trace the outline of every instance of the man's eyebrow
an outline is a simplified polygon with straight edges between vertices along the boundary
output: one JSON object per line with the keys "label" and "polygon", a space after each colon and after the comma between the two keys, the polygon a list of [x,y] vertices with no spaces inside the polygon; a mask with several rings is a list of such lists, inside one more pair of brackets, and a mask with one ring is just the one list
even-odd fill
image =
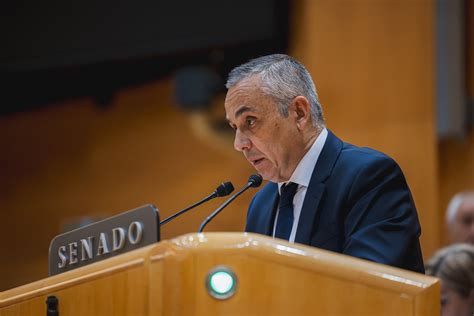
{"label": "man's eyebrow", "polygon": [[238,109],[235,113],[235,117],[237,118],[243,114],[244,113],[249,111],[253,111],[252,110],[250,107],[246,106],[242,106],[242,107]]}
{"label": "man's eyebrow", "polygon": [[[242,106],[242,107],[238,109],[235,113],[235,117],[236,119],[244,113],[247,112],[252,111],[252,108],[248,106]],[[232,124],[230,120],[227,117],[226,120],[229,124]]]}

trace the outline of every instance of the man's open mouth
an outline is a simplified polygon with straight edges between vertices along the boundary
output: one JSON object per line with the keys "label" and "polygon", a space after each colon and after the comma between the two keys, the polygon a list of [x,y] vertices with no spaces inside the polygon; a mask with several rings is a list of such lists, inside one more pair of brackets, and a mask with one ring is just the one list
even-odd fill
{"label": "man's open mouth", "polygon": [[255,166],[259,165],[264,159],[265,158],[259,158],[261,159],[257,159],[251,160],[252,164]]}

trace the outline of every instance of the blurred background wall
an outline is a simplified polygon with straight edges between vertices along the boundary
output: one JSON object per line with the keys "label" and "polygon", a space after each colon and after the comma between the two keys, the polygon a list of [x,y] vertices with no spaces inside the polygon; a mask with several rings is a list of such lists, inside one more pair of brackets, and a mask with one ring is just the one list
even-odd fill
{"label": "blurred background wall", "polygon": [[[461,34],[460,59],[465,95],[462,127],[454,135],[438,133],[438,98],[440,5],[435,0],[351,0],[341,1],[318,0],[268,1],[242,3],[234,8],[209,1],[191,5],[180,3],[173,5],[153,4],[130,7],[120,1],[108,6],[90,4],[75,8],[66,6],[40,7],[32,2],[24,6],[10,4],[1,23],[5,47],[0,56],[3,96],[0,120],[0,290],[24,284],[47,276],[48,243],[56,235],[84,222],[105,218],[147,203],[156,204],[163,218],[208,194],[221,182],[229,180],[237,187],[243,185],[252,170],[241,154],[233,151],[232,134],[224,120],[225,75],[232,67],[253,57],[275,52],[287,52],[302,61],[312,74],[320,95],[328,126],[338,136],[357,145],[372,147],[391,155],[402,167],[413,194],[422,225],[422,247],[426,259],[445,242],[444,211],[452,195],[458,191],[474,187],[474,133],[472,122],[472,103],[474,97],[474,6],[472,1],[459,1],[457,11],[463,18],[458,30]],[[246,208],[254,192],[246,192],[207,227],[207,231],[242,231],[245,223]],[[196,231],[201,221],[223,201],[213,201],[161,227],[163,240]],[[54,19],[67,11],[63,19]]]}

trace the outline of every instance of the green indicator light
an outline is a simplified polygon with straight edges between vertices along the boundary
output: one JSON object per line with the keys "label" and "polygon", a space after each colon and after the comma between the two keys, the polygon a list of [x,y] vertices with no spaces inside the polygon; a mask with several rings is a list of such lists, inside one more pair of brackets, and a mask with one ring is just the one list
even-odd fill
{"label": "green indicator light", "polygon": [[210,283],[212,290],[220,294],[225,294],[230,291],[233,287],[234,283],[234,281],[232,277],[229,273],[222,271],[220,271],[213,274],[210,279]]}
{"label": "green indicator light", "polygon": [[227,267],[223,266],[218,266],[209,271],[206,278],[206,287],[210,295],[215,298],[221,300],[227,299],[231,297],[235,294],[237,283],[237,279],[235,275],[231,269]]}

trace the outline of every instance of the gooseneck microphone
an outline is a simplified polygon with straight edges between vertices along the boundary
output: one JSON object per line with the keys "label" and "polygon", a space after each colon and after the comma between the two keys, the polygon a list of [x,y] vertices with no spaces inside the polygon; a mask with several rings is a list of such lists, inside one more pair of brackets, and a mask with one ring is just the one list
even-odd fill
{"label": "gooseneck microphone", "polygon": [[220,184],[213,193],[203,199],[192,205],[172,215],[160,222],[160,226],[170,221],[176,217],[202,204],[214,198],[219,197],[226,196],[233,192],[234,188],[231,182],[225,182],[221,184]]}
{"label": "gooseneck microphone", "polygon": [[198,232],[201,233],[206,225],[219,213],[237,197],[249,188],[252,187],[257,187],[261,185],[262,181],[262,176],[259,174],[254,174],[249,177],[248,182],[241,190],[233,195],[203,221],[200,226]]}

